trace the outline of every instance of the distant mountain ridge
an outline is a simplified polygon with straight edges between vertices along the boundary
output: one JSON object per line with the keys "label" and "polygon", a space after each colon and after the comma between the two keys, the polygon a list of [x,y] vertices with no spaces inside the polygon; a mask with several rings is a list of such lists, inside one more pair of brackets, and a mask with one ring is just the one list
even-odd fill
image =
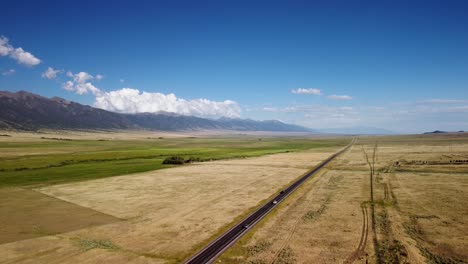
{"label": "distant mountain ridge", "polygon": [[164,112],[154,113],[123,114],[100,109],[70,101],[57,97],[49,98],[23,91],[16,92],[0,91],[0,128],[5,128],[25,130],[36,130],[41,128],[58,129],[146,129],[172,131],[199,130],[226,130],[249,131],[294,132],[314,132],[310,129],[305,127],[283,123],[275,120],[258,121],[247,119],[239,119],[221,118],[216,120],[192,116],[187,116]]}
{"label": "distant mountain ridge", "polygon": [[454,133],[464,133],[466,132],[462,130],[453,132],[444,131],[438,130],[434,130],[436,131],[429,132],[425,132],[422,134],[439,134]]}

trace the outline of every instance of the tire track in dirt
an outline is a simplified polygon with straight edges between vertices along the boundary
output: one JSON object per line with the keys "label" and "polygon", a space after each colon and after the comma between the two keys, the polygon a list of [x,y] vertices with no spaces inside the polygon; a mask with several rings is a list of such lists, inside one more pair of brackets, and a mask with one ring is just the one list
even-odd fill
{"label": "tire track in dirt", "polygon": [[288,245],[295,233],[299,225],[304,221],[302,217],[303,216],[299,217],[298,217],[287,237],[284,241],[280,248],[278,249],[273,258],[273,259],[268,263],[273,264],[277,261],[280,254]]}
{"label": "tire track in dirt", "polygon": [[[278,261],[280,255],[283,250],[286,249],[295,233],[299,225],[306,222],[305,216],[301,216],[296,219],[296,220],[291,230],[288,234],[286,238],[283,242],[279,249],[276,252],[271,261],[267,262],[270,264],[273,264]],[[330,184],[335,184],[342,180],[343,177],[332,177],[328,179],[328,184],[326,184],[326,188],[330,186]],[[319,207],[318,211],[321,211],[320,214],[323,213],[325,206],[330,200],[331,199],[330,194],[323,202],[323,204]],[[308,192],[304,193],[304,195],[300,197],[300,199],[306,196],[307,194],[310,190]],[[323,178],[327,173],[328,172],[326,172],[321,175],[319,175]],[[310,205],[313,201],[309,201],[306,205]],[[353,146],[352,145],[349,151],[351,150]],[[366,213],[366,218],[367,216],[367,211]]]}
{"label": "tire track in dirt", "polygon": [[[299,225],[304,223],[308,220],[304,217],[308,214],[300,216],[296,219],[296,220],[291,230],[288,234],[286,238],[281,245],[270,262],[268,263],[273,264],[277,262],[282,251],[285,250],[291,241]],[[317,217],[321,215],[325,209],[326,208],[326,204],[330,201],[332,195],[328,195],[320,206],[314,213],[318,213]],[[332,177],[328,179],[328,183],[325,187],[325,188],[329,187],[330,184],[333,184],[338,182],[343,178],[341,177]],[[312,204],[312,201],[310,201],[306,203],[305,207],[307,207]],[[304,193],[304,195],[300,197],[300,199],[304,199],[304,198],[308,193],[310,190],[308,192]],[[320,175],[323,178],[327,173],[326,171],[324,174]]]}
{"label": "tire track in dirt", "polygon": [[[287,247],[295,233],[298,227],[301,223],[304,223],[304,219],[302,215],[300,215],[296,220],[291,230],[288,234],[286,238],[283,242],[280,247],[276,252],[272,259],[272,260],[268,263],[273,264],[277,261],[280,254],[283,250]],[[305,199],[306,195],[307,197],[308,192],[304,193],[299,199]],[[322,177],[326,175],[326,172],[321,175]],[[309,205],[310,205],[311,201],[310,201],[306,204]]]}
{"label": "tire track in dirt", "polygon": [[[367,244],[368,236],[368,221],[369,223],[368,216],[367,207],[363,205],[361,208],[363,218],[362,219],[362,230],[359,244],[355,251],[344,261],[344,264],[350,264],[352,263],[361,257],[364,252],[365,254],[365,249]],[[366,262],[367,264],[367,260],[366,258]]]}

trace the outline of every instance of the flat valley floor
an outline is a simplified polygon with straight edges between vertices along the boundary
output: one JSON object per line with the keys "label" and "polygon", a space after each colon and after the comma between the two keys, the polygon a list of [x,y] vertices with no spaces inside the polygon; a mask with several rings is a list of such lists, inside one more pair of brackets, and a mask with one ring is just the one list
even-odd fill
{"label": "flat valley floor", "polygon": [[[21,187],[5,187],[0,189],[0,263],[180,263],[276,193],[342,147],[325,147],[300,151],[240,159],[223,160],[195,163],[178,167],[105,178],[27,188]],[[434,135],[378,137],[360,137],[353,147],[309,180],[218,259],[216,263],[468,263],[468,134]],[[370,175],[365,153],[371,156],[375,152],[374,198],[370,194]]]}
{"label": "flat valley floor", "polygon": [[[361,137],[351,150],[339,158],[319,175],[308,181],[269,217],[220,257],[221,263],[468,263],[468,134],[452,134],[448,135],[381,137]],[[377,142],[374,182],[374,198],[371,202],[370,185],[370,171],[365,156],[365,152],[371,157]]]}

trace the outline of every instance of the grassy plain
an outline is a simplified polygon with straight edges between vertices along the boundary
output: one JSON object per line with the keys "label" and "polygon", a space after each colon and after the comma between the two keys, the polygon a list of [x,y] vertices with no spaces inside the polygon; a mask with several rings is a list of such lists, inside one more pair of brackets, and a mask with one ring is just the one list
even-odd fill
{"label": "grassy plain", "polygon": [[[115,137],[113,133],[93,135],[88,132],[85,136],[65,134],[17,134],[0,139],[3,150],[2,163],[0,200],[5,202],[0,204],[0,236],[5,238],[0,247],[0,254],[4,263],[179,263],[261,203],[266,199],[349,142],[349,139],[324,139],[297,137],[244,136],[218,137],[167,135],[161,137],[157,134],[133,135]],[[181,155],[185,157],[199,157],[210,161],[170,167],[161,165],[162,159],[169,155]],[[65,221],[62,225],[56,224]]]}
{"label": "grassy plain", "polygon": [[170,156],[181,156],[187,159],[192,157],[203,161],[250,157],[346,144],[346,139],[319,139],[313,140],[297,137],[254,137],[250,136],[224,137],[196,137],[188,135],[184,137],[164,134],[150,133],[133,135],[129,134],[127,139],[120,134],[106,133],[96,133],[93,138],[91,133],[86,133],[81,137],[77,134],[63,134],[50,133],[38,134],[1,132],[0,143],[0,187],[11,186],[24,186],[53,184],[93,179],[160,169],[170,167],[170,165],[163,165],[161,161]]}
{"label": "grassy plain", "polygon": [[[136,134],[90,133],[83,134],[21,134],[0,138],[2,151],[0,201],[0,253],[4,263],[94,263],[102,262],[123,263],[179,263],[292,181],[346,144],[350,139],[313,139],[301,137],[233,136],[213,137],[186,135],[157,135],[145,133]],[[218,259],[223,263],[467,263],[468,233],[468,134],[456,134],[377,137],[360,137],[356,145],[303,185],[249,233]],[[202,158],[210,161],[170,167],[161,165],[163,158],[171,155]],[[370,154],[377,141],[373,201],[370,196],[369,168],[363,150]],[[46,175],[56,169],[55,177]]]}
{"label": "grassy plain", "polygon": [[[456,134],[379,137],[361,137],[351,150],[328,166],[321,175],[310,180],[269,216],[233,247],[220,257],[221,263],[467,263],[468,233],[468,134]],[[373,202],[370,196],[370,176],[363,150],[370,154],[376,142],[378,143],[376,155]]]}

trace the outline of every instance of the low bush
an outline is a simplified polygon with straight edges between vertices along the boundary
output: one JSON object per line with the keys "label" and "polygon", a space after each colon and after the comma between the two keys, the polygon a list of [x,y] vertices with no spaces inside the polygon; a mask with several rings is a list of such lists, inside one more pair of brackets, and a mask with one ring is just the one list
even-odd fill
{"label": "low bush", "polygon": [[201,158],[197,157],[190,157],[189,159],[185,160],[185,163],[198,162],[202,162],[203,160]]}
{"label": "low bush", "polygon": [[165,164],[173,164],[180,165],[185,163],[185,161],[183,157],[179,156],[173,156],[169,157],[166,157],[168,158],[164,159],[162,163]]}

